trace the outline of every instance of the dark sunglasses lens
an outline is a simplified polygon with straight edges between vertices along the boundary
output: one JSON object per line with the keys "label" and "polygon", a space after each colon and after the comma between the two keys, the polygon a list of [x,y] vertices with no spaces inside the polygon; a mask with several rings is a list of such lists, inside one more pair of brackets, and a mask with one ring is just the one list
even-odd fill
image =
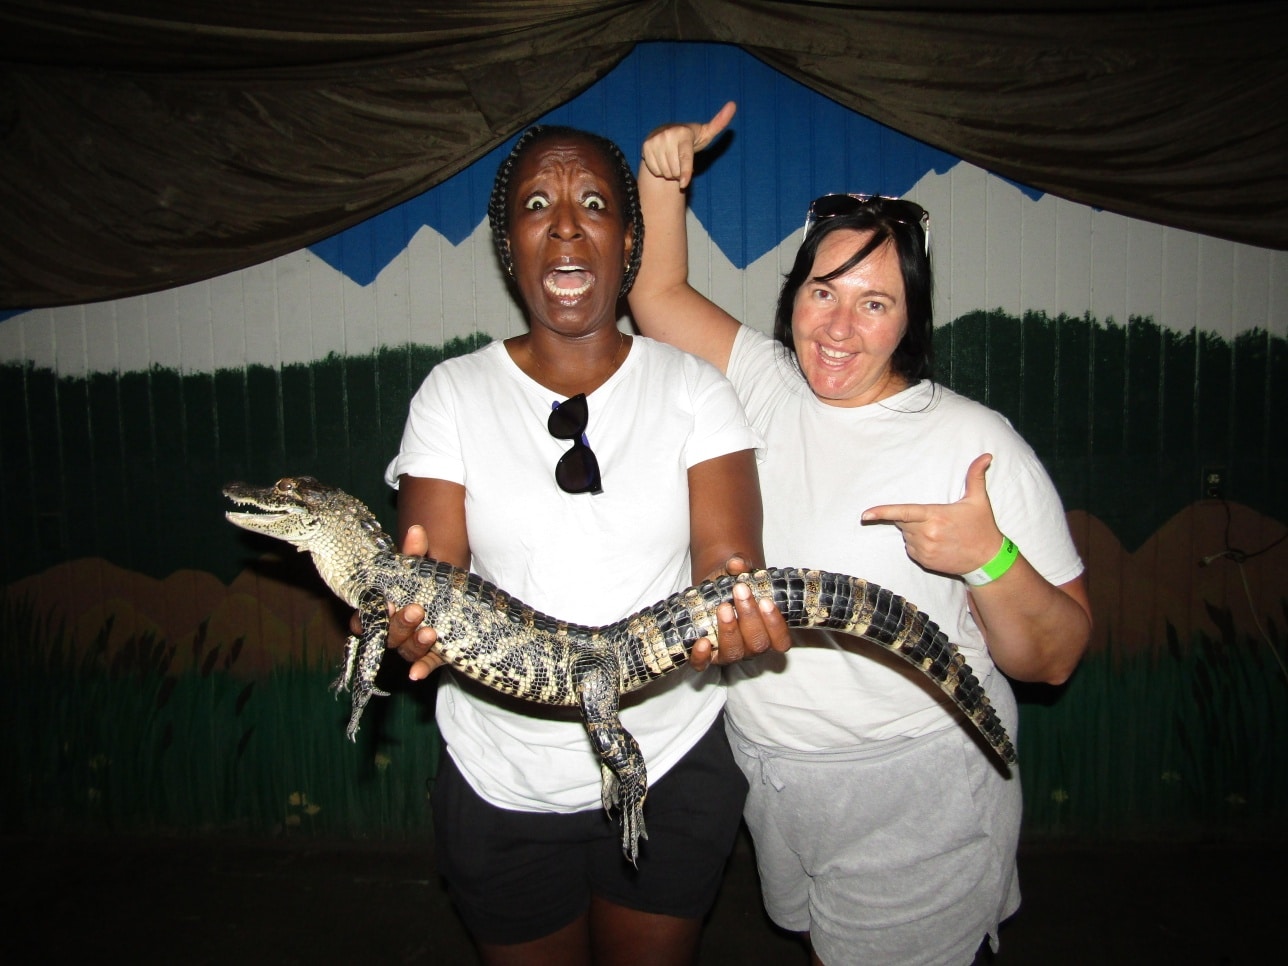
{"label": "dark sunglasses lens", "polygon": [[584,394],[579,394],[564,401],[552,410],[548,418],[548,432],[557,439],[574,439],[580,436],[586,429],[588,421],[588,405]]}
{"label": "dark sunglasses lens", "polygon": [[923,226],[923,221],[926,216],[925,210],[916,203],[900,199],[898,200],[884,202],[892,215],[899,220],[912,226]]}
{"label": "dark sunglasses lens", "polygon": [[555,474],[557,485],[567,493],[601,493],[602,489],[599,465],[593,451],[579,439],[570,450],[561,457],[556,466]]}
{"label": "dark sunglasses lens", "polygon": [[866,201],[850,195],[835,194],[821,197],[815,200],[810,207],[810,211],[814,219],[824,219],[856,212]]}

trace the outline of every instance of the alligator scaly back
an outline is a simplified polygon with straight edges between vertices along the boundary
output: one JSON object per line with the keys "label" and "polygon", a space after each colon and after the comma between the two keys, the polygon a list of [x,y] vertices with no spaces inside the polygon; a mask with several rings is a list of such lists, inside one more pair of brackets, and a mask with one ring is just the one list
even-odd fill
{"label": "alligator scaly back", "polygon": [[978,730],[1004,763],[1016,763],[1016,752],[994,708],[962,654],[941,629],[913,604],[881,586],[859,578],[826,571],[778,567],[733,577],[723,577],[677,593],[603,631],[619,652],[642,655],[642,666],[624,665],[623,693],[636,688],[669,669],[668,660],[683,663],[697,638],[715,635],[717,607],[731,600],[735,582],[749,584],[756,599],[772,599],[790,628],[828,628],[873,642],[913,664],[943,691]]}
{"label": "alligator scaly back", "polygon": [[606,810],[621,806],[623,852],[633,862],[645,832],[643,812],[647,783],[645,762],[635,741],[619,721],[619,698],[686,664],[696,641],[717,635],[717,607],[731,600],[734,582],[748,583],[757,599],[772,599],[790,626],[827,628],[872,641],[914,665],[941,689],[1007,764],[1016,761],[1015,749],[983,689],[958,649],[928,617],[899,595],[859,578],[824,571],[784,568],[722,578],[683,590],[614,624],[598,627],[573,624],[542,614],[478,576],[440,562],[400,554],[367,507],[349,494],[308,477],[284,478],[270,488],[231,483],[223,491],[234,503],[260,512],[228,512],[229,521],[244,529],[275,537],[311,553],[319,573],[334,592],[361,612],[363,632],[349,638],[343,670],[333,687],[353,691],[348,736],[353,739],[369,697],[383,694],[374,683],[386,646],[389,602],[398,608],[417,602],[438,634],[435,648],[455,669],[499,692],[542,704],[578,706],[602,771],[601,801]]}

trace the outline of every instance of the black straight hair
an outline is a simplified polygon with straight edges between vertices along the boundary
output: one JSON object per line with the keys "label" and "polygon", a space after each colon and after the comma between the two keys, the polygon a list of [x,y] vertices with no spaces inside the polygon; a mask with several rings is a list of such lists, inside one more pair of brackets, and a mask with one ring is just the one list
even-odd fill
{"label": "black straight hair", "polygon": [[775,316],[774,336],[795,358],[796,352],[792,329],[792,317],[795,298],[800,288],[811,278],[818,250],[823,239],[838,229],[872,233],[841,266],[818,280],[827,281],[845,274],[886,244],[894,245],[903,279],[908,321],[906,332],[891,357],[892,369],[912,384],[924,379],[933,379],[933,327],[932,276],[924,231],[920,225],[900,220],[881,210],[881,205],[870,205],[853,213],[821,219],[813,224],[797,252],[796,259],[781,288]]}

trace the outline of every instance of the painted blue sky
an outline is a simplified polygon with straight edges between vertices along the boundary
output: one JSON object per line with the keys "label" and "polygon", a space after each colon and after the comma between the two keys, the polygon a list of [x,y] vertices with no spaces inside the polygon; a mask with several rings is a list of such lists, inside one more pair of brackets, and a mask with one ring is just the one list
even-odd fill
{"label": "painted blue sky", "polygon": [[[802,225],[810,199],[834,191],[903,195],[928,172],[943,173],[958,163],[958,159],[850,111],[768,67],[737,47],[717,44],[649,43],[638,45],[615,69],[579,96],[539,119],[539,123],[562,124],[594,131],[614,140],[634,162],[647,131],[673,120],[708,120],[727,99],[739,102],[738,114],[691,193],[692,209],[726,257],[740,269],[778,246],[786,236]],[[312,251],[358,284],[368,285],[425,224],[456,245],[462,243],[483,220],[495,170],[512,146],[517,135],[462,172],[416,198],[311,247]]]}

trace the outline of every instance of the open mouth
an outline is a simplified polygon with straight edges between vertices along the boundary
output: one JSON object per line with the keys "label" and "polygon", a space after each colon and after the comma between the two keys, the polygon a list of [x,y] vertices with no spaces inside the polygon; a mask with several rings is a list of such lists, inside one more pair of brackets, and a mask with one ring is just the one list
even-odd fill
{"label": "open mouth", "polygon": [[854,357],[856,353],[839,350],[827,347],[820,344],[817,347],[819,354],[825,362],[838,363],[842,363],[846,362]]}
{"label": "open mouth", "polygon": [[239,524],[247,524],[252,527],[270,525],[286,520],[299,514],[299,510],[295,508],[275,508],[271,510],[248,501],[234,500],[239,506],[245,508],[242,512],[234,511],[226,511],[225,516],[229,521]]}
{"label": "open mouth", "polygon": [[575,299],[587,293],[594,285],[594,277],[590,272],[579,266],[562,266],[547,273],[543,285],[549,293],[561,299]]}
{"label": "open mouth", "polygon": [[240,483],[233,483],[224,488],[224,495],[245,512],[228,511],[225,515],[231,522],[252,521],[263,524],[269,524],[289,518],[302,512],[302,508],[283,503],[279,500],[273,500],[274,491],[270,488],[255,487]]}

